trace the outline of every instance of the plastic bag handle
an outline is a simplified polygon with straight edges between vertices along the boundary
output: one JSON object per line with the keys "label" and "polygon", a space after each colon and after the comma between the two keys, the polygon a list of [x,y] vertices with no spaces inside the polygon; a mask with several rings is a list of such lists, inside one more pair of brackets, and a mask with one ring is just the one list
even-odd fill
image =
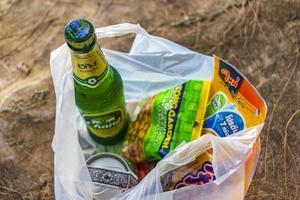
{"label": "plastic bag handle", "polygon": [[124,23],[120,23],[122,24],[117,24],[115,25],[98,28],[95,29],[95,31],[97,38],[114,37],[125,35],[131,33],[147,35],[149,34],[138,24]]}

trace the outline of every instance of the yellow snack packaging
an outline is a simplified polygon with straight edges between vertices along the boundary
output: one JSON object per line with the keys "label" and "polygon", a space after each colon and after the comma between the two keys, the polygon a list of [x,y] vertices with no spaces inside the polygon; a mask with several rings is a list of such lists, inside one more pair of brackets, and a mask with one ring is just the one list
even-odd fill
{"label": "yellow snack packaging", "polygon": [[203,134],[208,133],[212,133],[221,137],[225,137],[235,133],[263,123],[266,116],[266,104],[262,98],[246,78],[231,65],[227,63],[223,60],[216,56],[214,57],[215,63],[214,79],[212,83],[205,118],[203,129]]}

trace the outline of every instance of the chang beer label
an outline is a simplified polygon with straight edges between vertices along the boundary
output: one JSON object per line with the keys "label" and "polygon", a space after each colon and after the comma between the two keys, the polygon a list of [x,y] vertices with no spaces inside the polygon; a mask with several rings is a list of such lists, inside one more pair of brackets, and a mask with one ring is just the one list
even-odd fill
{"label": "chang beer label", "polygon": [[112,137],[118,134],[121,130],[125,121],[124,120],[124,113],[121,109],[109,113],[101,114],[84,114],[83,116],[86,122],[88,128],[91,133],[99,137],[103,138],[107,138]]}
{"label": "chang beer label", "polygon": [[93,88],[97,87],[103,77],[104,73],[103,72],[108,69],[107,68],[107,61],[104,59],[102,54],[98,48],[93,48],[90,52],[82,54],[78,53],[72,52],[71,57],[72,61],[73,75],[75,81],[79,84],[84,86]]}

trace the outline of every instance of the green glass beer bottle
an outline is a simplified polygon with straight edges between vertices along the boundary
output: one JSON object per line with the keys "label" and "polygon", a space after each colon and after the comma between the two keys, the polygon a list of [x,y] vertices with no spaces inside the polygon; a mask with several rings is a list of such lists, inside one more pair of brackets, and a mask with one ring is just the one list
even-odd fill
{"label": "green glass beer bottle", "polygon": [[89,133],[94,140],[101,144],[108,145],[117,143],[124,138],[127,126],[128,117],[126,111],[122,80],[117,70],[113,66],[109,65],[97,43],[93,25],[88,21],[84,19],[75,19],[68,23],[65,28],[64,36],[70,49],[73,73],[75,96],[75,101],[78,108],[86,123]]}

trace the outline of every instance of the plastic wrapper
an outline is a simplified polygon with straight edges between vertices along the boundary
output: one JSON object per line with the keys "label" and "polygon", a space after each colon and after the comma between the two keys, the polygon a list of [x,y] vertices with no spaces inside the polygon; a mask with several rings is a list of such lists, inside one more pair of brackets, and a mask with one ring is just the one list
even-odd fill
{"label": "plastic wrapper", "polygon": [[207,108],[204,125],[204,133],[211,133],[222,137],[226,137],[240,131],[260,124],[264,122],[266,114],[266,107],[265,102],[248,80],[235,68],[221,59],[215,56],[215,65],[214,79],[211,87],[209,99],[209,104]]}
{"label": "plastic wrapper", "polygon": [[[191,142],[181,144],[159,161],[153,169],[134,187],[118,194],[112,193],[107,189],[98,194],[100,199],[122,199],[126,200],[147,199],[212,199],[243,199],[252,176],[259,156],[259,137],[263,124],[237,132],[227,137],[221,137],[208,133]],[[125,95],[128,111],[134,114],[138,112],[136,108],[141,99],[146,99],[160,92],[179,85],[189,80],[213,81],[214,72],[214,58],[197,53],[170,41],[159,37],[150,35],[138,25],[130,24],[121,24],[97,29],[96,34],[99,38],[120,36],[129,33],[135,33],[136,37],[129,53],[102,49],[109,63],[119,71],[124,83]],[[71,62],[68,47],[64,44],[51,53],[50,63],[57,103],[56,112],[55,133],[52,144],[54,152],[55,176],[55,195],[56,199],[92,200],[93,196],[92,190],[93,186],[85,160],[90,157],[95,151],[120,151],[120,147],[106,147],[95,143],[88,135],[85,124],[75,105]],[[175,171],[193,164],[196,160],[209,150],[211,151],[211,164],[214,174],[213,181],[204,184],[181,186],[172,186],[179,189],[167,191],[166,187],[172,187],[165,184],[163,180],[167,180],[168,173],[175,173]],[[204,166],[205,169],[209,170],[209,166]],[[185,185],[188,181],[182,181]],[[178,177],[182,177],[179,172]]]}
{"label": "plastic wrapper", "polygon": [[123,152],[127,159],[136,162],[140,162],[152,160],[159,160],[170,152],[183,142],[189,142],[198,138],[201,134],[210,86],[210,81],[190,80],[182,84],[161,92],[150,98],[146,102],[139,113],[137,119],[130,123],[126,136]]}

